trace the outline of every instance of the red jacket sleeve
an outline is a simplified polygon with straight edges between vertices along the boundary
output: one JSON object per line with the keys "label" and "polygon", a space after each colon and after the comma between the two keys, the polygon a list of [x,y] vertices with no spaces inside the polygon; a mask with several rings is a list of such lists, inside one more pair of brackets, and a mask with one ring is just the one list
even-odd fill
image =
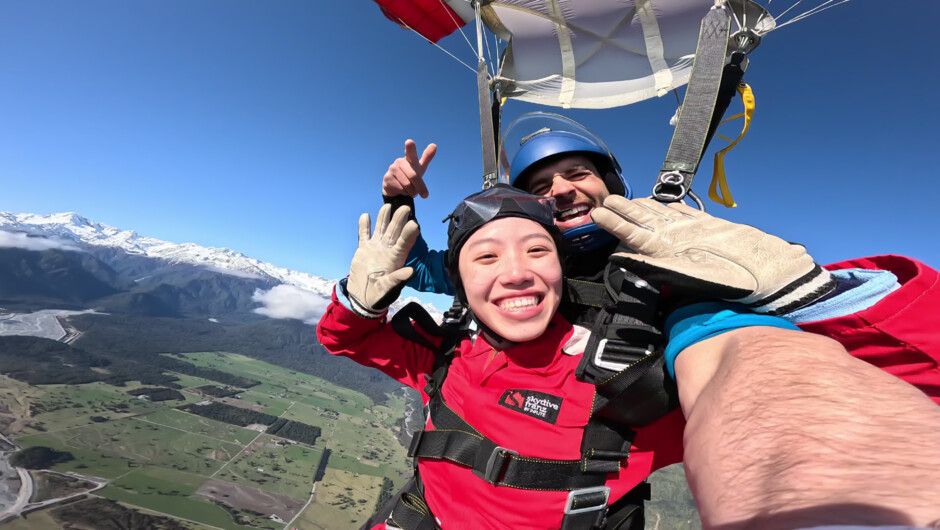
{"label": "red jacket sleeve", "polygon": [[870,363],[914,385],[940,405],[940,273],[918,261],[904,256],[886,255],[851,260],[825,266],[831,270],[854,268],[889,271],[896,275],[901,287],[868,309],[846,316],[800,324],[805,331],[825,335],[837,340],[854,356]]}
{"label": "red jacket sleeve", "polygon": [[334,289],[331,303],[317,325],[317,335],[320,342],[331,354],[345,356],[364,366],[376,368],[405,385],[420,391],[424,388],[425,382],[420,375],[430,373],[433,367],[434,352],[399,336],[384,319],[368,319],[358,316],[339,302]]}

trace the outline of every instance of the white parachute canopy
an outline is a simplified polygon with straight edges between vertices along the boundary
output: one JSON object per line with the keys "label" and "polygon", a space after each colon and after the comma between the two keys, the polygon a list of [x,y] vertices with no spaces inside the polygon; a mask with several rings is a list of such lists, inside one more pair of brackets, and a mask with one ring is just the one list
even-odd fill
{"label": "white parachute canopy", "polygon": [[[688,82],[702,19],[716,5],[729,7],[733,14],[732,37],[753,39],[751,48],[770,32],[850,0],[735,0],[374,0],[391,20],[421,35],[473,71],[479,55],[488,61],[490,86],[499,87],[501,96],[552,106],[583,108],[605,108],[626,105],[664,94]],[[469,62],[439,45],[437,41],[454,32],[460,32],[473,57]],[[475,43],[463,30],[474,27],[475,7],[479,9],[486,35]]]}
{"label": "white parachute canopy", "polygon": [[[483,7],[483,19],[489,29],[506,41],[495,80],[500,83],[502,95],[543,105],[582,108],[606,108],[626,105],[664,94],[687,83],[691,71],[702,18],[715,4],[714,0],[556,0],[502,0],[489,3]],[[749,28],[759,37],[774,29],[775,21],[764,8],[749,0],[728,1],[735,17],[736,30]]]}

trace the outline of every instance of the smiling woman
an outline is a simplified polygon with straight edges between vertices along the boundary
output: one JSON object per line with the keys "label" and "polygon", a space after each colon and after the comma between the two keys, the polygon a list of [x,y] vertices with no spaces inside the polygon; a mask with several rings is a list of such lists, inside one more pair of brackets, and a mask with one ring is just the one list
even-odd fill
{"label": "smiling woman", "polygon": [[[337,285],[332,302],[318,326],[318,338],[329,351],[375,368],[420,392],[429,415],[424,430],[415,434],[409,455],[418,457],[417,477],[364,528],[590,528],[605,514],[619,521],[621,530],[643,528],[642,512],[637,510],[647,492],[637,487],[654,466],[652,447],[643,441],[661,437],[639,435],[633,449],[625,434],[600,427],[595,412],[595,385],[575,376],[590,333],[558,315],[564,284],[560,252],[563,239],[555,223],[555,199],[528,194],[502,183],[464,199],[449,217],[447,269],[456,288],[456,298],[466,306],[475,326],[440,329],[410,321],[404,309],[386,324],[386,310],[412,271],[403,264],[418,233],[407,206],[393,213],[387,204],[380,212],[373,232],[367,214],[360,219],[360,241],[348,278]],[[657,454],[672,462],[682,448],[657,449]],[[678,427],[674,416],[647,432]],[[588,438],[584,433],[605,430]],[[630,466],[621,466],[630,455]]]}

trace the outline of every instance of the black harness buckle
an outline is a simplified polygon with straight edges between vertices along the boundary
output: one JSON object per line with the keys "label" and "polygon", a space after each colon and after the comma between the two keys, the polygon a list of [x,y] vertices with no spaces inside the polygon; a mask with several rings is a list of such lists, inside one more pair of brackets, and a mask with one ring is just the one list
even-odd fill
{"label": "black harness buckle", "polygon": [[498,483],[503,474],[505,467],[509,460],[508,456],[519,456],[518,452],[500,446],[496,446],[490,454],[483,471],[478,471],[477,469],[473,469],[474,474],[481,478],[488,483],[498,486]]}
{"label": "black harness buckle", "polygon": [[566,520],[572,517],[572,516],[589,517],[590,512],[596,512],[592,528],[600,527],[606,514],[610,493],[610,488],[606,486],[593,487],[580,489],[570,491],[566,503],[564,512]]}

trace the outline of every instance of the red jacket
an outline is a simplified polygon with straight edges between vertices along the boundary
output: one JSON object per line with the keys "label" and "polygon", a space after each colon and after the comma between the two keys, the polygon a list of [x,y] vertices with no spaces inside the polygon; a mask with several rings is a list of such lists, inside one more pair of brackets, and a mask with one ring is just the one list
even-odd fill
{"label": "red jacket", "polygon": [[[497,443],[530,456],[570,460],[578,458],[582,431],[588,417],[594,386],[577,381],[573,373],[582,351],[563,352],[576,330],[557,314],[549,331],[535,341],[496,354],[484,341],[461,342],[444,386],[444,398],[455,411]],[[801,329],[837,339],[852,354],[916,386],[940,405],[940,273],[912,259],[897,256],[882,256],[829,264],[828,269],[860,268],[892,271],[902,286],[872,307],[852,315],[802,324]],[[493,486],[477,478],[469,468],[440,461],[420,461],[419,469],[426,486],[427,502],[446,530],[469,528],[556,528],[560,525],[566,492],[529,491]],[[375,367],[401,382],[420,391],[425,404],[428,400],[421,375],[431,371],[434,353],[399,337],[383,321],[361,319],[337,302],[335,298],[317,327],[320,340],[330,352],[350,357],[360,364]],[[621,471],[608,480],[612,503],[655,470],[682,460],[683,415],[679,409],[637,432],[630,458]],[[562,398],[562,405],[554,425],[498,404],[506,389],[536,390]]]}
{"label": "red jacket", "polygon": [[[466,338],[458,345],[442,391],[444,399],[453,410],[497,444],[517,451],[524,456],[575,461],[581,457],[580,446],[584,427],[588,420],[594,395],[594,385],[578,381],[574,374],[582,352],[580,337],[588,331],[574,327],[557,314],[547,331],[538,339],[496,353],[485,341]],[[502,528],[531,529],[560,528],[568,492],[563,491],[535,491],[493,486],[474,475],[471,469],[445,461],[421,459],[419,465],[427,503],[445,530]],[[335,300],[317,326],[320,342],[332,353],[347,356],[361,364],[377,368],[399,381],[419,391],[425,404],[429,399],[423,390],[425,382],[421,375],[432,372],[434,352],[401,338],[384,321],[361,319]],[[607,485],[611,487],[611,501],[618,499],[643,480],[655,469],[681,459],[682,416],[671,415],[638,432],[634,442],[634,448],[620,473],[610,475]],[[537,391],[547,395],[560,406],[553,422],[538,418],[501,403],[507,390]],[[434,430],[430,422],[425,429]]]}
{"label": "red jacket", "polygon": [[872,307],[851,315],[798,325],[805,331],[828,336],[840,342],[853,356],[866,361],[919,388],[933,400],[940,405],[940,274],[935,270],[911,258],[893,255],[885,255],[845,261],[825,266],[830,270],[853,268],[890,271],[898,277],[901,288],[891,293]]}

